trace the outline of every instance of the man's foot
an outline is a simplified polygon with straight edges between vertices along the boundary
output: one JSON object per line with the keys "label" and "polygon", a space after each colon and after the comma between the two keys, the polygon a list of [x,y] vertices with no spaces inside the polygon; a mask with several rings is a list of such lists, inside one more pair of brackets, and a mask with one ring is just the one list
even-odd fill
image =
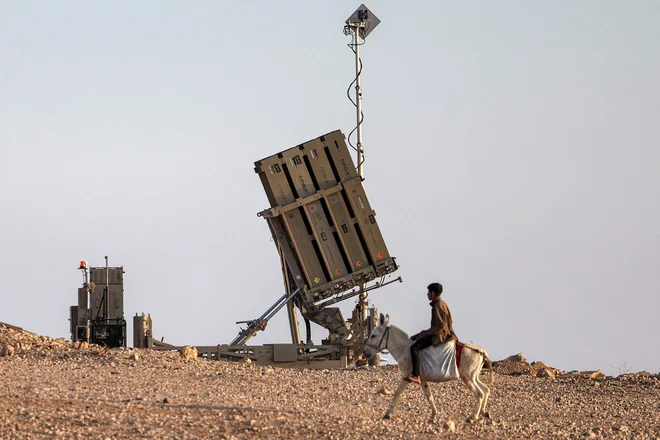
{"label": "man's foot", "polygon": [[410,376],[405,378],[404,380],[411,383],[421,384],[420,376],[412,375]]}

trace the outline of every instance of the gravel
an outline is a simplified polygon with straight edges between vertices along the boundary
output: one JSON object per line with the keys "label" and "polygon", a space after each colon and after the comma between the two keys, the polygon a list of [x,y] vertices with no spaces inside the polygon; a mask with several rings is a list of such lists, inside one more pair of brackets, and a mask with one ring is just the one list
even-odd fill
{"label": "gravel", "polygon": [[43,337],[0,326],[0,348],[12,346],[12,353],[0,357],[0,439],[46,438],[115,439],[150,438],[176,439],[199,438],[230,439],[252,438],[277,439],[428,439],[432,438],[489,439],[554,439],[563,438],[660,439],[660,376],[643,372],[614,378],[594,375],[565,375],[564,379],[521,374],[515,376],[497,373],[489,405],[491,418],[470,424],[465,422],[474,401],[466,387],[457,381],[431,385],[439,412],[438,420],[429,424],[430,408],[419,386],[410,385],[404,392],[390,420],[381,419],[401,378],[397,366],[367,367],[349,370],[298,370],[186,357],[174,352],[120,348],[105,350],[98,346],[73,344],[66,340]]}

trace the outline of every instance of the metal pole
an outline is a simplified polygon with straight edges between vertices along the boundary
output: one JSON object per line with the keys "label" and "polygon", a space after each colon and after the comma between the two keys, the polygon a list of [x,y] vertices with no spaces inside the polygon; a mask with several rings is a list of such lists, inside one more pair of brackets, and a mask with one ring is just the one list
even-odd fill
{"label": "metal pole", "polygon": [[[299,328],[299,325],[296,313],[295,306],[292,301],[287,301],[287,309],[289,321],[292,343],[296,345],[300,345],[301,344]],[[282,263],[282,268],[283,276],[285,283],[285,289],[288,295],[292,295],[289,279],[287,264],[283,254],[280,247],[280,254]],[[280,246],[278,244],[278,249]]]}
{"label": "metal pole", "polygon": [[355,54],[356,81],[355,85],[356,95],[356,105],[357,127],[357,155],[358,175],[363,178],[363,169],[364,155],[362,139],[362,95],[360,73],[359,36],[359,25],[354,28]]}
{"label": "metal pole", "polygon": [[104,315],[105,313],[104,320],[106,325],[109,319],[109,273],[108,260],[108,256],[105,256],[106,270],[106,286],[104,294]]}
{"label": "metal pole", "polygon": [[[356,99],[357,137],[357,158],[358,174],[362,179],[364,175],[363,169],[364,155],[362,136],[362,99],[360,59],[359,50],[360,46],[359,41],[359,36],[360,24],[353,27],[354,34],[355,56],[355,63],[356,79],[355,83]],[[366,285],[364,283],[360,285],[361,292],[359,296],[359,318],[361,326],[365,324],[368,306],[367,293],[365,289]]]}

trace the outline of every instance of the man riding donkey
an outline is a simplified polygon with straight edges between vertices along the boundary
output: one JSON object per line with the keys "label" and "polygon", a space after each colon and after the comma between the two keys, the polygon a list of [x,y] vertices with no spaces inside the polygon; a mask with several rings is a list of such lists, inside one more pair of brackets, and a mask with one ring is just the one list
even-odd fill
{"label": "man riding donkey", "polygon": [[438,412],[428,383],[460,379],[475,396],[476,401],[468,421],[472,422],[484,417],[490,418],[486,408],[491,389],[479,377],[484,367],[490,369],[489,385],[493,384],[494,374],[490,358],[484,349],[474,344],[460,343],[452,327],[452,318],[446,303],[439,298],[443,290],[441,283],[432,283],[427,288],[427,293],[432,309],[431,327],[415,335],[411,339],[404,331],[389,323],[389,315],[380,314],[380,324],[373,329],[364,349],[365,356],[369,359],[386,349],[398,363],[402,377],[383,418],[388,419],[395,407],[400,396],[411,381],[420,385],[432,409],[431,420],[435,420]]}
{"label": "man riding donkey", "polygon": [[431,321],[431,327],[411,337],[414,342],[410,348],[412,360],[412,374],[404,380],[414,383],[421,384],[419,373],[419,352],[423,349],[433,345],[434,346],[446,343],[453,340],[459,340],[453,330],[451,314],[447,305],[440,297],[443,291],[443,286],[439,283],[435,282],[428,285],[427,295],[432,308]]}

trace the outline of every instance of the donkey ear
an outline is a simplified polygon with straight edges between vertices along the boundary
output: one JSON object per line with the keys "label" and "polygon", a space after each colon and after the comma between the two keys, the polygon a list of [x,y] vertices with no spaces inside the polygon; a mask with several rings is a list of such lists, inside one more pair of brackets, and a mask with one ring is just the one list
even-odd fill
{"label": "donkey ear", "polygon": [[385,317],[381,312],[379,321],[380,325],[383,325],[385,320]]}
{"label": "donkey ear", "polygon": [[386,326],[390,325],[389,324],[389,314],[388,314],[384,317],[385,318],[381,320],[381,324],[385,325]]}

